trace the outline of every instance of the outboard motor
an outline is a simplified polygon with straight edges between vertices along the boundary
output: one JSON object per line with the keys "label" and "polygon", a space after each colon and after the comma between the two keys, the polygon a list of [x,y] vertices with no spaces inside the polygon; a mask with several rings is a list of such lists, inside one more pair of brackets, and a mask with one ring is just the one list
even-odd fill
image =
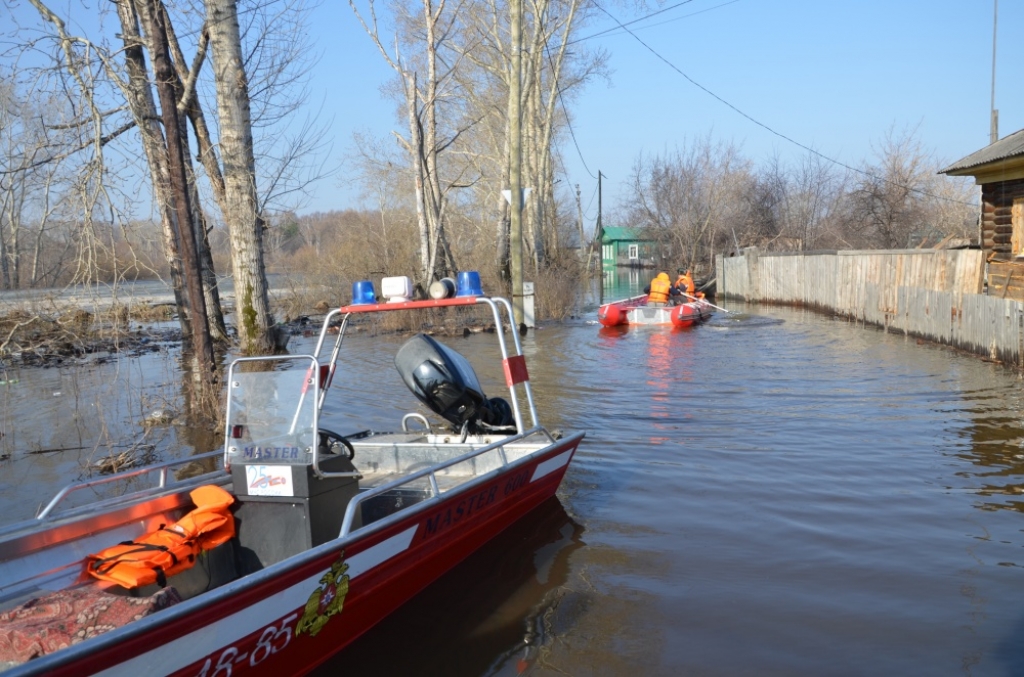
{"label": "outboard motor", "polygon": [[417,334],[406,342],[397,352],[394,361],[396,367],[407,386],[417,398],[433,411],[451,423],[457,431],[468,423],[468,431],[475,434],[514,425],[512,410],[507,401],[501,398],[486,398],[474,371],[469,363],[462,355],[425,334]]}

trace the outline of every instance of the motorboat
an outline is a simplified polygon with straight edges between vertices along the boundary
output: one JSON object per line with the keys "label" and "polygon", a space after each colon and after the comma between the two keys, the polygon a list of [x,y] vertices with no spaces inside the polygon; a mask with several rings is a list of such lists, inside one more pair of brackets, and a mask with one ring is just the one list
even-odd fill
{"label": "motorboat", "polygon": [[[335,654],[486,543],[555,494],[585,433],[550,431],[541,424],[511,306],[506,299],[483,295],[478,286],[461,289],[448,298],[413,299],[407,277],[398,286],[410,293],[374,298],[369,280],[354,289],[354,302],[326,314],[313,353],[239,358],[227,370],[224,449],[73,483],[62,490],[31,520],[0,528],[0,667],[6,675],[177,675],[193,677],[304,674]],[[492,378],[508,397],[489,397],[469,360],[441,340],[421,332],[403,341],[394,356],[395,367],[418,403],[386,430],[333,431],[322,415],[335,376],[361,355],[342,350],[347,329],[371,315],[433,310],[454,314],[474,307],[489,312],[504,382]],[[379,394],[386,419],[395,399]]]}

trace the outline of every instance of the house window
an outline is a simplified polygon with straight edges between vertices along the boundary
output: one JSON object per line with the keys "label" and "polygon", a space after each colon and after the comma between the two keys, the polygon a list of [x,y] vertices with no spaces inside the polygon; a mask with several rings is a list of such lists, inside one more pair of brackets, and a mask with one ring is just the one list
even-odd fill
{"label": "house window", "polygon": [[1024,255],[1024,197],[1019,197],[1014,199],[1012,210],[1012,229],[1011,244],[1013,256],[1020,256]]}
{"label": "house window", "polygon": [[629,255],[629,260],[633,261],[639,259],[639,246],[636,244],[631,244],[628,251]]}
{"label": "house window", "polygon": [[602,246],[602,260],[614,260],[613,245],[607,244]]}

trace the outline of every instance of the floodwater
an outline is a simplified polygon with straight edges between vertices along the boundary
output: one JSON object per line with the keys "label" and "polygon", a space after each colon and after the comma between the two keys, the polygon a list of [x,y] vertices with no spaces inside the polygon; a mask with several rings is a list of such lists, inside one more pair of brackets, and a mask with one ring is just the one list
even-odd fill
{"label": "floodwater", "polygon": [[[684,675],[715,676],[924,675],[1024,675],[1024,391],[1016,372],[947,350],[802,310],[724,305],[735,310],[689,331],[650,327],[618,332],[599,328],[594,311],[575,322],[532,330],[523,342],[543,422],[551,429],[588,431],[555,501],[549,501],[325,665],[316,674],[445,675]],[[17,383],[3,385],[4,509],[11,520],[78,475],[94,454],[96,437],[174,401],[174,350],[74,371],[21,371]],[[356,334],[346,340],[344,350],[360,356],[340,373],[325,412],[325,425],[343,432],[397,425],[402,413],[416,409],[390,362],[399,339]],[[487,334],[445,340],[474,363],[487,385],[500,375]],[[149,432],[157,454],[182,454],[190,442],[171,426]],[[48,406],[68,405],[71,397],[82,412],[74,421],[52,420]],[[313,338],[294,338],[293,352],[311,351]],[[31,446],[80,450],[26,454]],[[341,415],[339,396],[354,407],[355,415]]]}

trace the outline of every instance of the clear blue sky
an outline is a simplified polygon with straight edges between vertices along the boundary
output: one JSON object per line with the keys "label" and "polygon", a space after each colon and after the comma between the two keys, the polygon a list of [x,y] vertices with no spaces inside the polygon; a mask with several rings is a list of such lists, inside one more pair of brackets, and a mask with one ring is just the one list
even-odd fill
{"label": "clear blue sky", "polygon": [[[629,27],[654,51],[705,88],[760,123],[831,158],[857,167],[870,156],[889,128],[915,128],[923,148],[950,163],[988,144],[992,80],[993,0],[852,0],[694,0]],[[595,190],[598,169],[604,174],[604,204],[614,205],[638,153],[659,153],[710,132],[714,138],[735,142],[756,163],[777,152],[785,159],[795,159],[806,152],[744,117],[688,81],[629,34],[619,31],[592,39],[611,53],[611,82],[593,81],[574,105],[574,130],[580,152],[570,143],[563,149],[570,187],[580,183],[588,226],[596,215]],[[323,54],[312,75],[312,99],[324,102],[324,115],[333,115],[334,154],[340,162],[351,148],[353,131],[385,136],[393,129],[405,130],[391,102],[381,97],[380,86],[393,75],[352,14],[347,2],[328,0],[314,11],[310,41]],[[1000,137],[1024,127],[1024,3],[1005,0],[999,1],[995,103],[1000,115]],[[342,185],[342,175],[322,183],[302,212],[348,208],[356,194]],[[623,23],[638,17],[607,1],[601,5]],[[583,33],[589,35],[617,25],[607,17]]]}
{"label": "clear blue sky", "polygon": [[[562,149],[568,174],[561,184],[570,191],[579,183],[588,227],[596,216],[596,173],[603,172],[605,212],[614,208],[637,155],[662,153],[703,135],[734,143],[756,164],[777,153],[786,161],[795,161],[807,152],[742,115],[844,164],[860,167],[889,130],[915,129],[923,148],[949,164],[988,144],[992,78],[993,0],[667,0],[647,11],[669,9],[629,28],[665,61],[623,30],[604,33],[589,42],[610,52],[611,81],[593,80],[573,104],[573,129],[580,151],[568,140]],[[311,13],[307,47],[320,56],[310,75],[310,111],[320,108],[321,121],[331,121],[322,149],[326,163],[341,166],[339,173],[314,185],[312,198],[298,210],[302,213],[357,207],[358,193],[345,179],[351,175],[354,132],[390,139],[392,128],[405,132],[405,120],[397,118],[395,104],[381,95],[381,87],[394,76],[344,0],[322,0]],[[999,0],[995,104],[1000,114],[1000,137],[1024,127],[1024,1]],[[71,17],[72,30],[78,30],[78,21],[95,22],[96,5],[78,0],[53,0],[55,11]],[[625,9],[630,0],[601,0],[601,6],[623,23],[639,18]],[[618,25],[606,15],[581,33],[590,36]],[[14,17],[37,17],[34,9],[24,0],[14,5]],[[673,66],[714,94],[707,93],[674,70]]]}

